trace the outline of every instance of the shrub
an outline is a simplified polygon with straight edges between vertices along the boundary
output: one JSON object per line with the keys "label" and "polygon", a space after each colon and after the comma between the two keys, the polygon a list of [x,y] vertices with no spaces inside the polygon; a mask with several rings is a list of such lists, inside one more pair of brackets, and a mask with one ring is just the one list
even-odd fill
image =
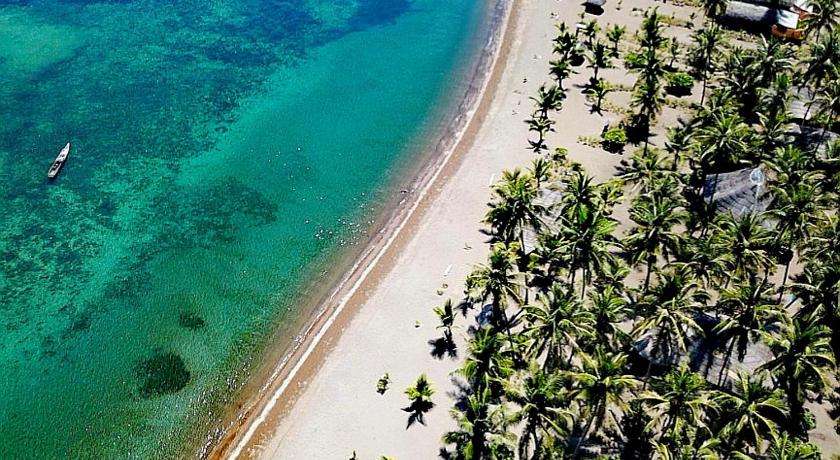
{"label": "shrub", "polygon": [[690,94],[694,84],[694,79],[689,74],[681,72],[676,72],[667,74],[666,77],[668,84],[667,89],[669,93],[680,96],[686,95]]}
{"label": "shrub", "polygon": [[625,67],[628,69],[637,69],[642,67],[642,63],[643,59],[641,53],[635,52],[628,52],[625,57]]}
{"label": "shrub", "polygon": [[610,152],[620,152],[626,144],[628,140],[626,132],[622,127],[616,127],[605,131],[602,135],[602,145],[604,149]]}

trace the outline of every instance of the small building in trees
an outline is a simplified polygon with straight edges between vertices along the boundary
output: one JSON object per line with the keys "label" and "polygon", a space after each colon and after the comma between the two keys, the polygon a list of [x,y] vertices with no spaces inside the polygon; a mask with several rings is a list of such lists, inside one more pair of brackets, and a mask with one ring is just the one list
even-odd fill
{"label": "small building in trees", "polygon": [[[686,365],[692,370],[702,375],[711,384],[724,389],[731,389],[735,378],[740,373],[755,374],[761,365],[773,359],[774,355],[767,345],[760,341],[752,341],[746,348],[744,355],[740,357],[737,348],[728,341],[724,341],[716,332],[715,328],[722,319],[701,312],[692,318],[701,327],[702,331],[691,331],[686,334],[686,342],[682,351],[673,337],[662,337],[658,329],[654,329],[640,337],[634,344],[635,357],[642,361],[650,373],[661,374],[671,368]],[[778,329],[779,324],[773,324],[768,327],[768,331]]]}
{"label": "small building in trees", "polygon": [[[742,1],[730,1],[723,13],[719,18],[721,22],[733,27],[746,29],[759,33],[768,33],[780,37],[795,40],[801,40],[803,31],[799,27],[800,14],[780,6],[750,3]],[[790,2],[793,4],[788,8],[796,8],[796,2]]]}
{"label": "small building in trees", "polygon": [[703,197],[708,202],[715,202],[717,213],[730,212],[737,218],[745,214],[762,212],[768,209],[772,201],[772,195],[768,189],[763,167],[741,169],[731,172],[707,176],[703,191]]}

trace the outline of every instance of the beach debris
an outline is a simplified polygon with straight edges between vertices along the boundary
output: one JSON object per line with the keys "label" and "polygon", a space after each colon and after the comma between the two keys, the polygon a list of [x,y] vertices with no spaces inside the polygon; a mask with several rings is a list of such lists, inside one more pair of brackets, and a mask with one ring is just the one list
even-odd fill
{"label": "beach debris", "polygon": [[414,327],[416,328],[420,328],[421,326],[421,322],[419,320],[415,320],[415,322]]}
{"label": "beach debris", "polygon": [[[449,264],[445,270],[444,273],[444,277],[448,276],[451,271],[451,270],[453,266],[452,264]],[[444,287],[446,287],[445,284]]]}
{"label": "beach debris", "polygon": [[472,246],[467,242],[465,242],[464,245],[463,249],[466,250],[471,250],[472,248]]}
{"label": "beach debris", "polygon": [[[385,372],[382,377],[378,380],[376,385],[377,391],[380,395],[384,395],[384,393],[390,388],[391,379],[388,372]],[[354,454],[355,456],[355,451]]]}

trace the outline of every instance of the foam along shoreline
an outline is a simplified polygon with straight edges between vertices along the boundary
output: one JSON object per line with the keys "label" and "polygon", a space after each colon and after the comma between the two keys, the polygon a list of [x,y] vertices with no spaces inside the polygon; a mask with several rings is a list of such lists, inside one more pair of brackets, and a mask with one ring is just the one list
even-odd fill
{"label": "foam along shoreline", "polygon": [[284,411],[280,411],[292,402],[301,388],[318,369],[331,350],[331,346],[363,303],[368,292],[385,273],[393,269],[390,261],[415,231],[412,226],[434,195],[439,176],[450,170],[453,158],[462,156],[472,143],[481,121],[485,116],[501,70],[499,62],[504,61],[510,46],[510,36],[517,16],[515,6],[520,0],[497,0],[489,13],[491,26],[473,70],[467,74],[469,79],[459,103],[453,104],[452,115],[443,129],[436,133],[425,157],[425,164],[420,167],[409,188],[413,193],[396,203],[380,217],[377,231],[346,274],[320,304],[324,305],[296,337],[292,346],[281,358],[265,382],[243,407],[239,415],[215,445],[206,445],[199,454],[208,458],[237,458],[252,454],[257,440],[275,428]]}

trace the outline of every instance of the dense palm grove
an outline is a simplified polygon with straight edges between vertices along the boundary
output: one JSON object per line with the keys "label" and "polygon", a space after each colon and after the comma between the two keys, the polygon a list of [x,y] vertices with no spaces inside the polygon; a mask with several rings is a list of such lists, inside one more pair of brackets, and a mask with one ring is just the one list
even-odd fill
{"label": "dense palm grove", "polygon": [[[631,36],[619,27],[600,26],[593,20],[573,29],[559,24],[549,82],[539,89],[529,126],[535,158],[531,168],[504,172],[485,220],[493,236],[488,260],[467,278],[464,302],[436,307],[444,334],[442,340],[454,354],[453,328],[463,327],[469,337],[462,367],[453,373],[463,383],[461,399],[451,411],[459,428],[444,435],[442,457],[460,460],[501,459],[622,458],[702,459],[721,458],[816,459],[822,457],[808,437],[816,422],[812,411],[829,411],[837,396],[835,366],[840,349],[840,220],[837,215],[840,145],[826,130],[834,127],[840,114],[840,32],[837,6],[823,0],[815,5],[805,42],[797,45],[757,36],[754,46],[740,46],[714,20],[725,2],[708,2],[705,27],[694,31],[690,47],[665,37],[666,19],[654,10],[646,12],[641,29]],[[604,80],[598,71],[622,62],[636,77],[630,109],[601,145],[621,148],[625,135],[637,150],[622,163],[613,179],[599,184],[566,155],[566,149],[548,147],[546,138],[565,99],[572,73],[593,72],[586,90],[595,111],[600,111],[608,92],[622,90]],[[765,195],[772,197],[767,209],[739,212],[719,208],[715,197],[719,174],[759,166],[766,173]],[[685,109],[686,121],[668,128],[657,124],[668,97],[669,76],[680,66],[696,79],[702,101]],[[699,371],[687,358],[698,338],[717,345],[707,355],[718,364],[713,373]],[[788,109],[796,86],[811,88],[807,121],[794,121]],[[422,377],[422,387],[406,391],[413,403],[431,409],[432,386]],[[759,345],[769,351],[751,372],[735,372]],[[627,227],[622,229],[613,212],[629,206]],[[795,142],[802,131],[812,134],[804,144]]]}

